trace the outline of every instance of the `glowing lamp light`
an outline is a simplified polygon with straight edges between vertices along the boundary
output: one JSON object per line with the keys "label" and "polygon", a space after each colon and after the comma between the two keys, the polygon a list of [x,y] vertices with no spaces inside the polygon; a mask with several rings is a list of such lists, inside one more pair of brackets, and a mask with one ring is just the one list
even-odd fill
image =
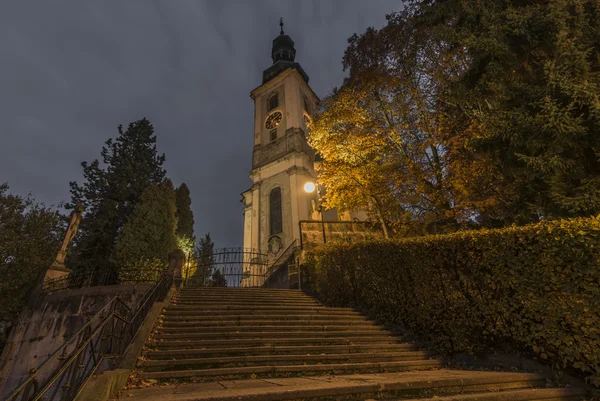
{"label": "glowing lamp light", "polygon": [[310,193],[314,192],[316,188],[314,183],[309,181],[305,183],[304,188],[305,192]]}

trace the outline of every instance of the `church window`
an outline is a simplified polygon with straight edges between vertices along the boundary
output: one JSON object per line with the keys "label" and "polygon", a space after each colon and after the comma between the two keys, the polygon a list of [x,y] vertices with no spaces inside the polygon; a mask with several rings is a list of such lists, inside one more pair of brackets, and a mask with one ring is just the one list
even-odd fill
{"label": "church window", "polygon": [[277,129],[274,129],[270,131],[270,141],[273,141],[277,139]]}
{"label": "church window", "polygon": [[309,107],[309,105],[308,100],[306,96],[304,96],[303,99],[304,106],[304,110],[307,112],[310,112]]}
{"label": "church window", "polygon": [[268,101],[268,110],[270,111],[276,108],[279,104],[278,100],[278,96],[279,95],[275,94],[271,96]]}
{"label": "church window", "polygon": [[269,201],[270,225],[270,235],[274,235],[278,234],[282,232],[282,209],[281,192],[281,188],[277,187],[270,192]]}

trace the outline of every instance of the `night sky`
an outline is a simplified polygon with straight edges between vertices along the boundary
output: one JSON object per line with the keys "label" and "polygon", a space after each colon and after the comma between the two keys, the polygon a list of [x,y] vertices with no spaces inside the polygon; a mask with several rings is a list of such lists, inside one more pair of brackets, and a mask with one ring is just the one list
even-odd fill
{"label": "night sky", "polygon": [[229,1],[219,0],[52,0],[5,0],[0,4],[0,183],[7,182],[12,193],[23,195],[31,193],[36,200],[52,205],[70,200],[68,181],[82,182],[81,162],[99,158],[102,145],[108,138],[117,136],[117,126],[146,117],[155,126],[159,151],[166,154],[166,171],[176,186],[185,181],[190,188],[197,238],[209,231],[217,247],[242,245],[242,208],[240,193],[248,188],[253,140],[253,105],[248,93],[261,84],[262,71],[270,65],[271,40],[279,33],[279,17],[284,17],[285,31],[296,42],[297,58],[310,77],[310,86],[322,98],[344,78],[341,61],[349,35],[362,32],[369,26],[380,27],[385,24],[385,14],[403,7],[400,0]]}

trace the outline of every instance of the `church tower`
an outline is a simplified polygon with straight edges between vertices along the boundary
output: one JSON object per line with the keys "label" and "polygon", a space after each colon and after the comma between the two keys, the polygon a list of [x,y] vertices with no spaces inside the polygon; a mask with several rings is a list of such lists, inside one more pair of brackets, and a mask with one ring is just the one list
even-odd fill
{"label": "church tower", "polygon": [[263,72],[262,84],[250,93],[254,103],[254,145],[250,177],[253,183],[250,189],[242,193],[244,208],[244,247],[258,250],[269,255],[269,262],[273,262],[294,240],[300,240],[299,221],[310,219],[311,201],[315,199],[315,194],[306,193],[303,188],[306,182],[316,182],[316,175],[314,171],[314,152],[307,143],[306,137],[308,124],[319,100],[308,84],[309,78],[298,62],[295,61],[296,53],[293,40],[283,32],[283,21],[280,21],[281,32],[272,42],[272,65]]}

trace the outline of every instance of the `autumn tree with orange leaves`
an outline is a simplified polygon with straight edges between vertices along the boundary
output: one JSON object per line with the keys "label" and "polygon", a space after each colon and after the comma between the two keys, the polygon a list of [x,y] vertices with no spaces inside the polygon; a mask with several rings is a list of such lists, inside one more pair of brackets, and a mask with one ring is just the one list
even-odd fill
{"label": "autumn tree with orange leaves", "polygon": [[326,206],[340,210],[365,209],[386,228],[398,234],[409,235],[456,230],[461,222],[447,174],[449,161],[443,133],[446,118],[442,104],[438,98],[445,89],[436,75],[454,74],[461,69],[461,60],[442,60],[435,56],[435,51],[418,46],[416,31],[407,12],[391,17],[389,25],[379,31],[370,28],[364,35],[351,37],[344,59],[344,67],[351,73],[342,86],[324,100],[321,112],[314,120],[310,132],[310,143],[324,159],[318,175],[328,191],[325,198]]}
{"label": "autumn tree with orange leaves", "polygon": [[370,28],[362,34],[351,37],[342,63],[349,76],[325,100],[310,129],[310,143],[323,158],[319,171],[320,179],[327,189],[326,206],[340,210],[363,209],[392,233],[402,236],[444,232],[480,226],[493,227],[533,222],[541,219],[600,214],[600,35],[600,4],[588,0],[544,2],[441,0],[411,2],[403,11],[387,16],[387,24],[379,30]]}

